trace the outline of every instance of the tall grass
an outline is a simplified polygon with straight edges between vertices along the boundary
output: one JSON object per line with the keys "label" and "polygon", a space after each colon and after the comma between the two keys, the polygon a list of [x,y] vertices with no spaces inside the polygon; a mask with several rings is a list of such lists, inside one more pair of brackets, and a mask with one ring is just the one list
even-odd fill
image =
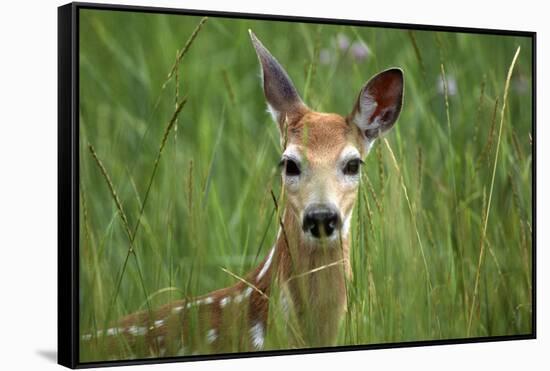
{"label": "tall grass", "polygon": [[[285,67],[309,105],[316,110],[348,114],[363,83],[376,72],[394,65],[405,71],[405,104],[395,129],[376,145],[366,161],[352,225],[352,279],[348,284],[348,310],[339,337],[338,344],[366,344],[422,340],[524,334],[532,331],[532,248],[531,45],[528,39],[517,37],[209,18],[168,15],[82,10],[80,24],[80,241],[80,324],[82,332],[103,328],[107,322],[137,310],[153,308],[176,298],[198,295],[233,283],[258,264],[274,242],[280,217],[273,200],[284,203],[277,168],[280,152],[277,128],[265,111],[256,57],[246,30],[252,29]],[[269,348],[288,348],[287,325],[279,313],[273,313],[266,343]],[[104,355],[82,348],[81,361],[102,359]],[[353,55],[356,45],[367,45],[367,56]],[[518,46],[522,48],[509,79],[507,74]],[[151,356],[127,352],[121,358]]]}

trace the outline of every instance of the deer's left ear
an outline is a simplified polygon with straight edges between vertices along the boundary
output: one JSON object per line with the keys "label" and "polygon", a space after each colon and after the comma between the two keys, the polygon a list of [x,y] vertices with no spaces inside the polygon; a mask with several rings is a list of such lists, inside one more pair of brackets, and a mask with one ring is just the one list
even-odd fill
{"label": "deer's left ear", "polygon": [[354,124],[358,126],[362,134],[365,141],[365,146],[368,152],[374,140],[391,129],[396,121],[400,113],[403,99],[403,89],[404,85],[403,72],[400,68],[391,68],[376,75],[369,80],[361,90],[356,102],[353,110],[348,119]]}

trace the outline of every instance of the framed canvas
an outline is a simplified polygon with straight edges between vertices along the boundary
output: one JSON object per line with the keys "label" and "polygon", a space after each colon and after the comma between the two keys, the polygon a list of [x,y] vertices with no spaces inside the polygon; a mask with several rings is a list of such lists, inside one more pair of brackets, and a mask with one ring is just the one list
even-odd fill
{"label": "framed canvas", "polygon": [[535,257],[536,33],[530,32],[327,19],[143,7],[73,3],[59,7],[58,184],[58,363],[71,368],[229,358],[536,338]]}

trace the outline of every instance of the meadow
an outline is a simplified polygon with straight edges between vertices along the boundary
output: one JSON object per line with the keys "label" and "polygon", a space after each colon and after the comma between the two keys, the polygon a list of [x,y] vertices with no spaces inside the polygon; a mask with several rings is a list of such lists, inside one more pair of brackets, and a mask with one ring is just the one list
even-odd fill
{"label": "meadow", "polygon": [[[527,334],[532,333],[533,136],[531,39],[524,37],[216,18],[92,10],[80,10],[80,333],[101,329],[115,318],[184,297],[196,296],[236,282],[230,271],[241,277],[260,262],[275,241],[277,225],[271,193],[279,194],[281,186],[278,165],[281,151],[277,129],[267,111],[260,82],[258,61],[246,30],[252,29],[287,70],[306,103],[317,111],[350,113],[360,88],[373,74],[392,66],[403,68],[405,76],[404,108],[394,129],[374,146],[361,173],[362,182],[351,228],[353,278],[348,285],[348,310],[337,341],[339,345],[369,344]],[[287,349],[283,320],[275,317],[266,339],[266,349]],[[81,362],[100,360],[106,356],[82,347]],[[126,352],[119,359],[153,356]],[[509,81],[507,75],[518,47],[519,53]]]}

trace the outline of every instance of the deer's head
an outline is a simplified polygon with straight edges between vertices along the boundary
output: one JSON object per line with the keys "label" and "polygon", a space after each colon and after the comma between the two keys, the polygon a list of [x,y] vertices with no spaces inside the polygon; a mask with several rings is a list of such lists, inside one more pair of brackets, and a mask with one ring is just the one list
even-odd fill
{"label": "deer's head", "polygon": [[294,219],[300,222],[304,239],[315,244],[321,240],[329,246],[337,243],[340,235],[347,235],[360,180],[361,166],[373,143],[377,138],[391,129],[396,121],[401,110],[403,95],[403,72],[397,68],[388,69],[372,77],[362,88],[349,115],[343,116],[338,114],[316,112],[306,106],[300,97],[287,73],[278,62],[251,31],[251,38],[261,65],[263,86],[268,108],[279,128],[283,150],[281,160],[283,186],[288,200],[288,210],[294,214]]}

